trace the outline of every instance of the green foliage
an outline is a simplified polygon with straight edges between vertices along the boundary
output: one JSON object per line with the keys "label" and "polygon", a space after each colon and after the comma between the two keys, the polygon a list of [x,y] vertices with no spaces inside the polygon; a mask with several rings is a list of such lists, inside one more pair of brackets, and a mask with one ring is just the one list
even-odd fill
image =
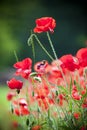
{"label": "green foliage", "polygon": [[0,66],[1,66],[5,65],[3,66],[9,65],[13,62],[11,61],[14,61],[15,58],[13,59],[14,54],[13,53],[15,49],[17,51],[19,48],[19,44],[17,40],[18,39],[16,39],[13,37],[11,29],[5,21],[0,21],[0,57],[3,57],[1,58],[0,59]]}

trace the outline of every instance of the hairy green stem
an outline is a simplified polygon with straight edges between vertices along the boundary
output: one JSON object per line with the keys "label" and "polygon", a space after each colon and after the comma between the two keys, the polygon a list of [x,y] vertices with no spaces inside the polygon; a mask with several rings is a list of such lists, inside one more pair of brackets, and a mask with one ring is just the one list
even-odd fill
{"label": "hairy green stem", "polygon": [[[52,50],[55,57],[55,60],[58,60],[57,54],[56,53],[52,42],[50,37],[49,32],[47,32],[47,36]],[[66,84],[66,86],[68,86],[67,83],[65,76],[62,70],[62,69],[58,63],[57,64],[58,68],[59,68],[64,80]]]}
{"label": "hairy green stem", "polygon": [[49,57],[53,62],[54,59],[53,58],[48,52],[42,44],[38,38],[35,34],[31,34],[31,35],[28,40],[28,45],[30,46],[32,44],[31,41],[32,37],[35,37],[36,40],[40,46]]}
{"label": "hairy green stem", "polygon": [[52,50],[56,60],[58,59],[57,56],[57,55],[54,48],[53,44],[50,37],[49,32],[47,32],[47,36]]}

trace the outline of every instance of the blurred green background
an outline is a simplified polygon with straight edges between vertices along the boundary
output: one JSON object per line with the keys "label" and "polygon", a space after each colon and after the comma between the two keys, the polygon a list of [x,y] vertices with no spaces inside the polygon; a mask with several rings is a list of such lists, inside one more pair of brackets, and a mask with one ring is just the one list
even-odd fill
{"label": "blurred green background", "polygon": [[[30,34],[30,32],[35,26],[35,19],[38,18],[45,16],[51,16],[56,19],[57,25],[55,32],[51,37],[55,47],[57,54],[59,57],[64,54],[69,53],[75,54],[78,49],[82,47],[85,47],[85,43],[87,39],[87,15],[86,0],[79,0],[78,2],[71,0],[72,1],[64,0],[52,0],[54,1],[46,0],[12,0],[1,0],[0,3],[0,58],[0,69],[7,68],[5,67],[10,67],[14,64],[16,60],[14,56],[14,50],[16,51],[19,58],[19,59],[23,59],[25,57],[32,57],[32,53],[31,50],[32,49],[27,46],[27,40]],[[36,61],[37,61],[41,59],[45,59],[46,57],[45,53],[41,50],[37,44],[36,45]],[[47,42],[48,42],[45,35],[41,34],[42,35],[39,35],[44,44],[49,51],[51,51],[49,46]],[[43,55],[41,57],[40,53],[41,54]]]}
{"label": "blurred green background", "polygon": [[[87,0],[78,0],[80,1],[74,0],[70,0],[72,1],[66,0],[52,0],[54,1],[48,0],[1,0],[0,3],[0,85],[1,83],[0,92],[0,103],[1,101],[0,114],[2,110],[3,110],[2,116],[1,114],[0,116],[0,120],[3,119],[4,121],[3,114],[3,113],[6,114],[9,107],[8,108],[8,103],[6,99],[6,94],[8,90],[6,86],[6,82],[12,75],[13,70],[12,67],[13,65],[16,61],[14,54],[14,50],[15,50],[19,59],[20,60],[21,60],[26,57],[28,57],[33,58],[31,49],[32,48],[27,46],[27,41],[31,31],[35,26],[35,19],[45,16],[50,16],[56,19],[57,27],[56,25],[55,31],[53,35],[51,35],[51,38],[54,44],[55,49],[58,56],[59,57],[65,54],[71,53],[74,55],[79,48],[87,46]],[[49,61],[51,61],[49,59],[39,46],[36,43],[35,46],[36,56],[35,61],[37,61],[45,59]],[[46,34],[40,34],[38,36],[43,43],[43,44],[52,55],[52,52],[49,46],[46,36]],[[4,130],[4,126],[3,128],[0,128],[0,130]],[[1,126],[3,126],[4,125],[0,125]],[[2,85],[5,84],[4,86]]]}

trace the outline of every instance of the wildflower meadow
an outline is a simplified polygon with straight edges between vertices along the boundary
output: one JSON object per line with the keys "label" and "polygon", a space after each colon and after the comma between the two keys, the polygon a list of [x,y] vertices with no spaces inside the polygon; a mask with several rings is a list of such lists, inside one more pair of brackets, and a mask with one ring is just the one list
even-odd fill
{"label": "wildflower meadow", "polygon": [[[27,57],[19,61],[16,52],[15,55],[16,59],[16,63],[14,63],[13,67],[15,70],[15,72],[13,76],[7,83],[9,90],[7,94],[7,99],[10,105],[9,104],[10,110],[10,114],[17,116],[20,120],[16,122],[14,122],[14,126],[21,129],[22,130],[87,130],[87,47],[82,48],[78,49],[75,55],[69,54],[64,55],[60,57],[57,56],[51,37],[55,32],[56,25],[56,21],[54,18],[50,17],[42,17],[35,20],[36,25],[29,37],[27,43],[28,47],[32,46],[33,58]],[[51,61],[50,63],[48,62],[46,58],[45,58],[41,61],[39,61],[35,63],[35,48],[34,43],[36,42],[47,55]],[[49,50],[43,46],[43,41],[40,41],[38,37],[41,33],[46,33],[47,39],[48,39],[48,43],[52,50],[53,54],[54,55],[50,55]],[[17,78],[20,77],[19,79]]]}

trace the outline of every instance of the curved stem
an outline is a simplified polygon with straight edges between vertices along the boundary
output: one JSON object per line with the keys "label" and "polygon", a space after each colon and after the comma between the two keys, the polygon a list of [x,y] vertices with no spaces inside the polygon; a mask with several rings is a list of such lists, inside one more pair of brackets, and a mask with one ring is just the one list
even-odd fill
{"label": "curved stem", "polygon": [[28,40],[28,44],[29,46],[33,43],[30,42],[32,38],[32,37],[36,37],[35,38],[40,46],[49,57],[51,60],[55,60],[53,58],[48,52],[42,44],[38,38],[35,34],[31,34],[31,35]]}
{"label": "curved stem", "polygon": [[[31,39],[32,49],[32,50],[34,62],[35,64],[35,50],[33,38]],[[31,29],[31,36],[33,34]]]}
{"label": "curved stem", "polygon": [[[35,34],[31,34],[31,35],[28,39],[28,45],[30,46],[32,43],[31,39],[32,41],[32,37],[36,37],[35,38],[37,42],[44,51],[49,57],[53,62],[54,60],[54,59],[48,52],[42,44],[38,38]],[[54,54],[56,60],[58,60],[57,55],[54,48],[52,41],[51,41],[49,33],[47,31],[47,36],[52,50]],[[57,64],[57,65],[60,70],[64,80],[66,84],[67,87],[67,84],[66,79],[62,70],[59,64]]]}

